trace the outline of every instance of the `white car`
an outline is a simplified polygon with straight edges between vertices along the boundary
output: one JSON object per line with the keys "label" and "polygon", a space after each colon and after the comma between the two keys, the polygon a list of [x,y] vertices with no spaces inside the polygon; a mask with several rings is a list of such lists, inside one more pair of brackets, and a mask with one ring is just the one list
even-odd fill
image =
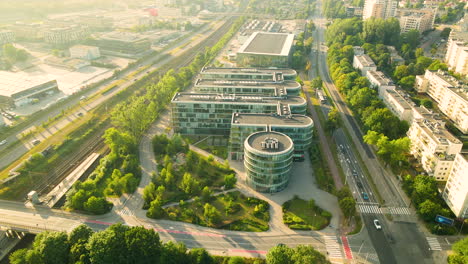
{"label": "white car", "polygon": [[373,222],[377,230],[381,230],[382,228],[382,227],[377,219],[376,218]]}
{"label": "white car", "polygon": [[7,140],[4,140],[0,141],[0,146],[6,144],[7,142]]}

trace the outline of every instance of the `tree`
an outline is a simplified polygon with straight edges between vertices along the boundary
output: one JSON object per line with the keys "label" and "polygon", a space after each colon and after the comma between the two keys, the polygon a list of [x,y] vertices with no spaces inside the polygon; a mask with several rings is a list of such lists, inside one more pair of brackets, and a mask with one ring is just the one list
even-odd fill
{"label": "tree", "polygon": [[311,246],[307,245],[300,245],[295,248],[294,253],[292,256],[292,259],[295,264],[305,264],[312,263],[316,264],[329,263],[326,258],[326,257],[316,250]]}
{"label": "tree", "polygon": [[235,174],[226,174],[224,178],[224,185],[225,189],[232,189],[235,185],[237,181]]}
{"label": "tree", "polygon": [[341,123],[341,118],[338,111],[336,107],[333,107],[328,114],[328,116],[326,124],[327,128],[329,131],[333,131],[339,127]]}
{"label": "tree", "polygon": [[186,172],[184,175],[182,180],[180,184],[180,189],[185,193],[189,195],[192,195],[198,193],[200,188],[199,183],[196,179],[194,179],[190,173]]}
{"label": "tree", "polygon": [[84,208],[85,210],[94,214],[103,214],[108,211],[108,209],[113,205],[107,201],[104,197],[99,197],[91,196],[84,204]]}
{"label": "tree", "polygon": [[201,200],[204,202],[209,202],[211,199],[211,197],[213,193],[208,186],[205,186],[202,190],[201,196]]}
{"label": "tree", "polygon": [[453,244],[452,248],[454,253],[453,255],[449,255],[448,258],[448,264],[463,264],[468,263],[468,237],[466,237],[462,239]]}
{"label": "tree", "polygon": [[152,263],[156,260],[160,258],[161,252],[161,244],[159,236],[153,229],[147,229],[141,226],[131,228],[125,232],[125,238],[126,248],[128,251],[127,259],[132,263],[137,263],[141,264]]}
{"label": "tree", "polygon": [[162,207],[162,203],[160,199],[154,199],[150,204],[150,206],[147,212],[147,216],[150,218],[158,219],[163,217],[165,214],[165,212],[163,208]]}
{"label": "tree", "polygon": [[180,264],[191,263],[189,258],[187,254],[186,255],[187,250],[186,246],[184,244],[180,243],[175,243],[171,241],[168,242],[163,245],[161,260],[159,263],[170,264]]}
{"label": "tree", "polygon": [[345,217],[349,218],[355,215],[356,213],[356,201],[351,197],[347,197],[339,201],[339,205]]}
{"label": "tree", "polygon": [[425,201],[418,205],[418,212],[425,221],[430,221],[434,219],[435,219],[436,215],[441,211],[442,207],[438,204],[430,200],[425,200]]}
{"label": "tree", "polygon": [[317,89],[321,88],[322,86],[322,80],[320,76],[315,77],[314,79],[312,79],[311,83],[311,87]]}
{"label": "tree", "polygon": [[42,264],[62,264],[68,262],[69,252],[69,248],[68,237],[65,232],[43,232],[36,236],[33,243],[33,248],[32,250],[37,258],[33,263]]}
{"label": "tree", "polygon": [[128,251],[127,252],[124,236],[125,232],[121,230],[121,224],[120,227],[116,228],[113,226],[103,231],[95,233],[90,237],[87,246],[90,255],[90,259],[92,263],[101,264],[113,263],[118,264],[122,264],[126,263],[127,258],[126,258]]}
{"label": "tree", "polygon": [[399,82],[400,86],[404,89],[408,91],[409,90],[413,89],[415,84],[415,77],[414,75],[410,75],[410,76],[403,77]]}
{"label": "tree", "polygon": [[91,228],[83,224],[72,230],[68,237],[68,241],[70,245],[70,263],[80,263],[85,264],[90,263],[89,256],[89,252],[86,247],[89,237],[94,233]]}
{"label": "tree", "polygon": [[207,222],[210,226],[213,226],[218,223],[221,219],[220,214],[216,208],[217,207],[215,207],[208,203],[205,203],[204,208],[204,216]]}
{"label": "tree", "polygon": [[294,253],[294,250],[284,245],[277,245],[269,250],[266,257],[266,260],[268,264],[293,264],[294,262],[292,258]]}
{"label": "tree", "polygon": [[203,248],[193,248],[195,249],[191,249],[189,253],[189,258],[191,259],[191,263],[196,264],[214,264],[214,261],[210,254]]}
{"label": "tree", "polygon": [[28,249],[26,248],[17,250],[14,252],[9,256],[9,260],[11,264],[29,264],[27,256],[28,252]]}
{"label": "tree", "polygon": [[230,257],[229,262],[228,260],[228,264],[245,264],[245,262],[243,258],[238,256],[233,256],[235,257]]}

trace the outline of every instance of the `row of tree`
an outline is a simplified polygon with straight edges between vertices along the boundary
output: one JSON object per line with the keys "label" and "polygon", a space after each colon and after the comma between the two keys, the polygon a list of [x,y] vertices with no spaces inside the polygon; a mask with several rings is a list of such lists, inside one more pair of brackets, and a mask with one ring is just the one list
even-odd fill
{"label": "row of tree", "polygon": [[434,220],[437,215],[440,215],[451,218],[455,218],[452,212],[439,194],[437,183],[434,177],[423,175],[419,175],[413,178],[412,176],[408,175],[403,178],[403,188],[410,198],[417,210],[417,212],[426,223],[432,233],[442,235],[452,235],[456,233],[456,228],[452,226],[449,226],[437,223]]}
{"label": "row of tree", "polygon": [[213,257],[203,248],[188,249],[184,244],[171,242],[163,243],[157,233],[152,229],[146,229],[140,226],[136,227],[130,227],[120,224],[116,224],[103,231],[95,232],[85,225],[78,226],[68,235],[64,232],[43,232],[36,236],[30,249],[21,249],[11,254],[9,259],[12,264],[107,264],[149,264],[153,263],[176,264],[265,264],[263,259],[248,259],[237,257]]}

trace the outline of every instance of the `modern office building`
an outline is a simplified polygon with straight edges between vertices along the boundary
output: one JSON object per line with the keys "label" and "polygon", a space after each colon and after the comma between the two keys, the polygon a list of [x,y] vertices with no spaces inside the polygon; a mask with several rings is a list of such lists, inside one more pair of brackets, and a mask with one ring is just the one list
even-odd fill
{"label": "modern office building", "polygon": [[362,75],[365,76],[367,75],[367,71],[377,71],[377,68],[374,62],[368,55],[364,54],[360,55],[354,55],[353,60],[353,67],[360,70]]}
{"label": "modern office building", "polygon": [[283,133],[292,139],[295,148],[294,157],[299,160],[303,159],[305,151],[310,147],[312,141],[313,127],[313,120],[309,117],[304,115],[275,113],[271,114],[257,113],[234,113],[232,116],[230,136],[229,156],[234,160],[242,160],[244,157],[244,143],[246,138],[252,133],[262,131],[273,131]]}
{"label": "modern office building", "polygon": [[255,132],[246,138],[244,145],[244,154],[245,152],[244,166],[246,170],[246,182],[255,190],[261,192],[277,192],[286,188],[290,178],[290,173],[293,161],[293,157],[294,145],[291,139],[286,135],[282,133],[269,131]]}
{"label": "modern office building", "polygon": [[373,85],[377,88],[378,94],[380,98],[384,98],[383,97],[385,90],[393,89],[397,88],[396,87],[392,80],[386,76],[383,72],[379,71],[375,71],[369,70],[371,71],[367,71],[366,76],[371,84]]}
{"label": "modern office building", "polygon": [[439,109],[444,114],[464,133],[468,133],[468,87],[467,83],[455,79],[447,73],[440,70],[438,71],[432,71],[426,70],[424,77],[421,82],[419,80],[418,92],[422,92],[426,93],[436,102]]}
{"label": "modern office building", "polygon": [[459,218],[468,219],[468,153],[458,153],[455,157],[451,171],[446,184],[442,195],[447,204],[451,209],[458,219]]}
{"label": "modern office building", "polygon": [[90,60],[96,59],[100,57],[100,51],[98,47],[82,45],[76,45],[69,48],[70,56],[70,57],[75,58]]}
{"label": "modern office building", "polygon": [[277,67],[288,67],[290,62],[294,38],[294,34],[263,32],[254,32],[240,48],[237,53],[236,60],[237,67],[268,67],[273,65]]}
{"label": "modern office building", "polygon": [[283,81],[279,82],[269,81],[245,80],[221,80],[201,79],[197,79],[193,88],[193,92],[208,93],[216,93],[239,94],[261,94],[271,96],[299,95],[301,90],[301,85],[295,81]]}
{"label": "modern office building", "polygon": [[445,129],[444,124],[432,119],[415,119],[412,123],[407,133],[408,138],[411,140],[411,154],[415,156],[420,162],[423,168],[429,175],[434,177],[438,181],[446,181],[452,168],[453,162],[456,154],[460,153],[463,145],[462,142]]}
{"label": "modern office building", "polygon": [[14,40],[14,35],[13,31],[9,30],[0,30],[0,46],[1,46],[7,43],[12,43]]}
{"label": "modern office building", "polygon": [[89,33],[87,29],[77,25],[65,27],[55,28],[51,28],[44,31],[44,41],[55,46],[62,46],[71,44],[80,41],[84,40]]}
{"label": "modern office building", "polygon": [[17,106],[21,106],[26,104],[32,102],[33,99],[42,97],[48,94],[58,92],[58,88],[57,81],[36,76],[27,76],[20,73],[12,73],[4,71],[0,71],[0,102],[8,104],[13,104]]}
{"label": "modern office building", "polygon": [[223,80],[227,79],[232,80],[261,80],[268,81],[281,82],[285,80],[295,80],[297,76],[297,72],[295,70],[286,68],[272,68],[274,67],[266,68],[224,68],[208,67],[204,67],[200,73],[200,78],[205,79]]}
{"label": "modern office building", "polygon": [[452,31],[449,37],[447,45],[447,51],[445,59],[449,67],[454,71],[463,75],[468,75],[468,31]]}
{"label": "modern office building", "polygon": [[398,2],[394,0],[365,0],[363,12],[363,18],[364,20],[368,19],[372,17],[377,18],[387,19],[395,16]]}
{"label": "modern office building", "polygon": [[273,113],[296,114],[305,114],[307,105],[305,99],[299,96],[275,97],[260,95],[255,96],[250,94],[245,95],[223,94],[195,93],[177,93],[172,100],[172,118],[173,128],[175,132],[183,134],[196,135],[229,135],[231,124],[232,114],[237,112],[242,113]]}
{"label": "modern office building", "polygon": [[106,53],[112,55],[127,55],[131,56],[136,55],[147,52],[151,50],[151,44],[147,37],[142,37],[137,34],[126,32],[111,32],[101,36],[98,38],[91,41],[94,46],[98,46],[101,50],[101,53]]}
{"label": "modern office building", "polygon": [[429,30],[433,29],[434,25],[435,15],[435,11],[431,9],[398,9],[397,14],[400,24],[401,33],[405,33],[411,30],[416,30],[422,33]]}

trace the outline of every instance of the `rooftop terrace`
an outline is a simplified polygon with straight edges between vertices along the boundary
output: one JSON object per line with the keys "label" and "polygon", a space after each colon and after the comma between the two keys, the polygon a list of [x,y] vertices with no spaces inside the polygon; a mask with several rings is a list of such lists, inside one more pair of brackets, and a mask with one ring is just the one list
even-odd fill
{"label": "rooftop terrace", "polygon": [[238,52],[239,53],[265,54],[274,55],[288,56],[292,47],[293,42],[294,38],[294,34],[279,33],[254,32],[249,38],[241,47]]}

